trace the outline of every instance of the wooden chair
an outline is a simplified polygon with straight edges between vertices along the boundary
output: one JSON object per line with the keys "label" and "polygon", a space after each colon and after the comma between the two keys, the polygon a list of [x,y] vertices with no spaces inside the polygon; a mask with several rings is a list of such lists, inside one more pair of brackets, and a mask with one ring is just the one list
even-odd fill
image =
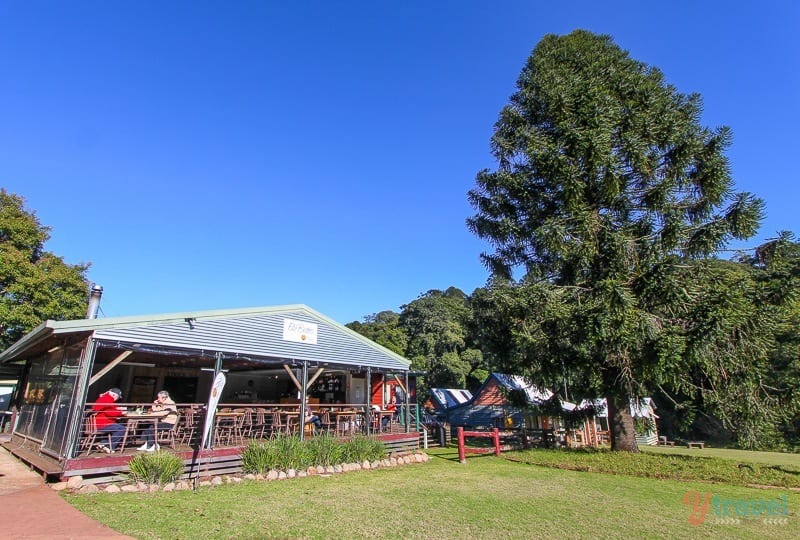
{"label": "wooden chair", "polygon": [[171,428],[165,429],[161,429],[157,430],[156,435],[156,443],[160,445],[165,444],[169,446],[173,449],[175,449],[176,434],[177,434],[180,421],[177,421]]}
{"label": "wooden chair", "polygon": [[245,411],[237,411],[237,415],[223,418],[218,417],[217,431],[215,440],[215,444],[221,444],[229,446],[242,445],[243,441],[242,433],[243,425],[246,416]]}
{"label": "wooden chair", "polygon": [[234,417],[217,417],[214,436],[214,445],[219,446],[223,445],[230,446],[234,437],[236,418]]}
{"label": "wooden chair", "polygon": [[182,444],[191,446],[195,438],[195,434],[199,432],[199,426],[202,416],[196,408],[190,407],[183,411],[182,415],[182,419],[175,435],[176,439]]}
{"label": "wooden chair", "polygon": [[352,435],[355,430],[356,425],[356,413],[340,414],[337,416],[336,431],[336,435],[341,437],[345,436]]}
{"label": "wooden chair", "polygon": [[320,417],[322,428],[323,433],[335,433],[336,429],[336,424],[331,419],[330,411],[326,410],[320,411]]}
{"label": "wooden chair", "polygon": [[250,427],[250,437],[254,439],[263,439],[267,429],[267,415],[263,407],[257,407],[254,412],[253,410]]}
{"label": "wooden chair", "polygon": [[252,438],[254,433],[256,429],[255,420],[256,416],[253,408],[246,408],[244,411],[244,416],[241,422],[241,436],[242,440]]}
{"label": "wooden chair", "polygon": [[283,422],[281,413],[278,411],[272,412],[272,419],[270,423],[269,436],[270,439],[285,432],[286,427]]}
{"label": "wooden chair", "polygon": [[299,415],[291,415],[286,417],[285,429],[285,433],[288,435],[298,434],[299,430]]}
{"label": "wooden chair", "polygon": [[111,434],[109,433],[103,433],[98,431],[96,423],[96,413],[88,413],[84,420],[84,425],[82,437],[80,445],[80,451],[86,450],[87,454],[91,452],[97,442],[98,436],[107,436],[106,446],[110,448]]}

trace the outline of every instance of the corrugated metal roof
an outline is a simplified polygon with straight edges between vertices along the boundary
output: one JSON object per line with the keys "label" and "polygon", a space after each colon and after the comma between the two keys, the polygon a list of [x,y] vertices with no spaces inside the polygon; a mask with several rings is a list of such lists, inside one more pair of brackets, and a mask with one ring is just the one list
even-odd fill
{"label": "corrugated metal roof", "polygon": [[524,392],[529,403],[536,404],[541,403],[551,398],[553,394],[550,390],[546,389],[542,390],[537,387],[526,382],[524,377],[516,375],[510,375],[498,373],[492,373],[487,382],[493,377],[501,384],[510,390],[519,390]]}
{"label": "corrugated metal roof", "polygon": [[473,398],[470,390],[463,389],[431,388],[431,394],[440,409],[446,409],[465,403]]}
{"label": "corrugated metal roof", "polygon": [[[411,362],[304,305],[283,306],[192,312],[142,316],[69,321],[46,321],[0,355],[0,361],[9,361],[23,353],[26,348],[50,336],[91,331],[96,339],[143,345],[221,352],[226,354],[265,359],[288,359],[361,366],[379,369],[405,371]],[[318,325],[317,344],[283,340],[284,319],[295,320]]]}
{"label": "corrugated metal roof", "polygon": [[[553,393],[547,389],[542,390],[526,382],[525,378],[520,376],[497,373],[491,373],[470,400],[463,403],[454,405],[446,410],[449,422],[453,425],[462,425],[478,427],[490,427],[497,424],[498,420],[505,415],[512,416],[516,422],[522,421],[523,411],[509,404],[499,405],[493,405],[475,404],[482,394],[492,381],[496,381],[500,385],[510,390],[518,390],[524,392],[529,403],[535,405],[539,405],[552,397]],[[576,407],[573,403],[561,401],[562,408],[566,411],[572,410]]]}
{"label": "corrugated metal roof", "polygon": [[[660,417],[655,412],[656,407],[654,401],[649,397],[645,397],[639,399],[631,398],[630,403],[630,412],[632,417],[649,418],[656,418]],[[583,400],[580,405],[581,408],[592,404],[598,411],[598,417],[608,417],[607,402],[607,398],[599,398],[592,400]]]}

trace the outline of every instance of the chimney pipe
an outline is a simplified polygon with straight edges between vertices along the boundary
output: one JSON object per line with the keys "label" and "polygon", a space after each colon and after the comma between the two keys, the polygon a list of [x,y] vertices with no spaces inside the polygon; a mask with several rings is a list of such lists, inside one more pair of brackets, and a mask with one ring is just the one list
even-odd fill
{"label": "chimney pipe", "polygon": [[99,308],[100,301],[103,291],[103,287],[93,283],[90,292],[87,314],[87,319],[96,319]]}

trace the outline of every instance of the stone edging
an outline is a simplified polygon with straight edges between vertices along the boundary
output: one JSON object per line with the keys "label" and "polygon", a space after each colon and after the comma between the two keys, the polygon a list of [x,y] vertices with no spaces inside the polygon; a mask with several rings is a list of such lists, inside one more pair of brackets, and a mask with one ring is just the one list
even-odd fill
{"label": "stone edging", "polygon": [[[293,469],[286,471],[270,470],[265,474],[244,474],[207,477],[198,482],[198,487],[204,487],[243,482],[243,480],[270,481],[315,476],[329,476],[335,474],[363,470],[369,470],[418,463],[428,462],[430,458],[426,453],[418,452],[405,455],[395,455],[380,460],[323,467],[310,467],[305,470],[298,471]],[[98,485],[94,484],[84,484],[82,476],[73,476],[68,481],[51,484],[51,488],[56,491],[67,491],[80,494],[97,493],[144,492],[167,492],[193,489],[193,482],[185,480],[166,484],[162,486],[140,482],[119,485],[115,483]]]}

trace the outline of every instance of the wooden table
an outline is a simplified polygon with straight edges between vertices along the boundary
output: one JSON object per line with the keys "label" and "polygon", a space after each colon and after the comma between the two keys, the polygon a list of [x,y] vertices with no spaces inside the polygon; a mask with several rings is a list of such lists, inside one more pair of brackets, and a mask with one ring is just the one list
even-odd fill
{"label": "wooden table", "polygon": [[377,431],[383,431],[384,426],[383,421],[384,417],[389,419],[386,423],[387,428],[391,423],[394,416],[395,410],[380,410],[378,411],[373,411],[372,414],[374,415],[375,419],[373,423],[373,428]]}
{"label": "wooden table", "polygon": [[360,427],[360,421],[363,416],[362,412],[351,410],[346,411],[331,411],[330,415],[334,417],[336,421],[336,428],[337,434],[344,434],[344,432],[353,433],[356,429]]}
{"label": "wooden table", "polygon": [[124,419],[127,427],[120,445],[120,452],[124,451],[129,437],[135,442],[136,434],[136,430],[141,422],[151,421],[157,426],[158,419],[164,417],[161,415],[150,412],[146,413],[125,413],[120,418]]}
{"label": "wooden table", "polygon": [[236,418],[242,416],[243,416],[247,413],[243,412],[237,412],[232,411],[228,412],[217,412],[215,415],[216,418]]}

